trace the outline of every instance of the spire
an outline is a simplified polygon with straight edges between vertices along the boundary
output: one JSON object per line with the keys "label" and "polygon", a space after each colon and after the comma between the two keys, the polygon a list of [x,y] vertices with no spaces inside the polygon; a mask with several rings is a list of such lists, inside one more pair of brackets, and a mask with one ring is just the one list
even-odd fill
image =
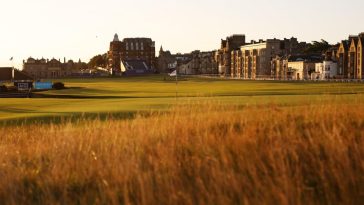
{"label": "spire", "polygon": [[161,44],[160,51],[161,52],[163,52],[163,48]]}
{"label": "spire", "polygon": [[119,41],[118,34],[115,34],[114,37],[113,41],[115,41],[113,42]]}

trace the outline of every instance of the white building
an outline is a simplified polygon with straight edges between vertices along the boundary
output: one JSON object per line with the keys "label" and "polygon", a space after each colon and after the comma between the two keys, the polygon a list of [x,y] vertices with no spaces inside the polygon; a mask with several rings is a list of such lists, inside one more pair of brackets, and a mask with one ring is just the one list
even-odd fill
{"label": "white building", "polygon": [[288,62],[288,71],[290,72],[290,76],[289,79],[296,80],[305,80],[310,79],[309,72],[315,69],[315,63],[302,60],[300,60],[296,61]]}
{"label": "white building", "polygon": [[336,62],[330,61],[324,61],[321,63],[316,63],[315,66],[315,72],[316,76],[312,76],[314,80],[315,79],[319,79],[318,78],[321,80],[336,78],[338,69],[338,65]]}

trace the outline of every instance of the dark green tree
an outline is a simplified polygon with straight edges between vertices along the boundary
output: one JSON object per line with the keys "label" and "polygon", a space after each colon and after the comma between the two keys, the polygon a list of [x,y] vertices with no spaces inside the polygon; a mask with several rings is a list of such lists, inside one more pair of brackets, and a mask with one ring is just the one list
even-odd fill
{"label": "dark green tree", "polygon": [[107,57],[106,52],[105,54],[99,55],[97,55],[91,58],[88,64],[89,69],[90,68],[101,67],[106,67],[107,63]]}
{"label": "dark green tree", "polygon": [[333,46],[331,45],[326,41],[323,39],[320,40],[322,41],[314,41],[310,44],[307,46],[306,51],[305,49],[306,54],[321,54],[328,50],[328,49]]}

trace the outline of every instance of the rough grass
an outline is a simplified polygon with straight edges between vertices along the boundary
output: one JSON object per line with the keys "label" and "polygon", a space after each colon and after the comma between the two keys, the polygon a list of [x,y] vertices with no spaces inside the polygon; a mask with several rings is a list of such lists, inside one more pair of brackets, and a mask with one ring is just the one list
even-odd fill
{"label": "rough grass", "polygon": [[168,112],[152,112],[148,114],[139,114],[134,119],[100,121],[100,120],[69,122],[58,124],[47,124],[0,127],[0,203],[6,204],[252,204],[361,204],[364,200],[364,102],[354,102],[346,104],[333,102],[329,105],[306,105],[287,107],[277,105],[231,106],[215,103],[186,104],[173,108]]}

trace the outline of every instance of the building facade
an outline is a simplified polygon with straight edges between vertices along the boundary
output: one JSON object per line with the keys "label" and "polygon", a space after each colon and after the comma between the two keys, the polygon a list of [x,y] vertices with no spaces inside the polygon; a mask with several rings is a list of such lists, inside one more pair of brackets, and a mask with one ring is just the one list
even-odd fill
{"label": "building facade", "polygon": [[170,51],[164,51],[162,46],[161,46],[157,60],[158,63],[157,70],[160,73],[170,73],[173,71],[177,69],[177,64],[178,66],[176,55],[172,55]]}
{"label": "building facade", "polygon": [[288,68],[288,60],[289,56],[283,55],[278,55],[274,57],[273,58],[271,62],[271,68],[273,72],[272,73],[272,77],[277,80],[287,80]]}
{"label": "building facade", "polygon": [[239,76],[234,73],[239,73],[238,69],[241,69],[242,76],[247,76],[252,79],[259,78],[269,78],[272,74],[271,65],[271,61],[273,57],[281,53],[282,53],[281,45],[281,41],[277,39],[269,39],[265,41],[261,40],[258,42],[254,42],[254,40],[251,44],[245,45],[240,47],[240,52],[236,53],[242,55],[241,61],[243,61],[238,65],[243,65],[243,67],[238,68],[232,71],[232,77]]}
{"label": "building facade", "polygon": [[334,79],[339,78],[338,75],[338,66],[337,62],[331,61],[322,61],[324,62],[316,63],[315,66],[315,72],[313,73],[311,73],[311,79],[314,80],[321,80]]}
{"label": "building facade", "polygon": [[349,41],[345,40],[341,42],[338,49],[336,58],[338,65],[338,75],[342,76],[340,77],[342,78],[346,78],[349,76],[348,69],[348,55],[349,45]]}
{"label": "building facade", "polygon": [[336,55],[336,60],[338,64],[338,77],[349,79],[364,79],[364,70],[363,59],[364,61],[363,51],[364,33],[360,33],[359,35],[353,35],[349,36],[348,40],[343,40],[339,45]]}
{"label": "building facade", "polygon": [[118,36],[116,33],[112,42],[110,42],[110,46],[109,50],[107,54],[108,58],[108,70],[113,74],[121,74],[122,70],[121,71],[122,61],[141,61],[145,63],[149,67],[147,68],[154,71],[156,63],[155,50],[155,43],[152,39],[148,38],[124,38],[123,41],[120,41]]}
{"label": "building facade", "polygon": [[231,77],[237,78],[252,79],[261,78],[265,79],[270,78],[274,78],[283,79],[285,75],[287,68],[287,62],[286,58],[290,55],[295,54],[295,55],[303,53],[305,48],[306,43],[299,43],[296,38],[294,38],[281,40],[277,39],[272,39],[255,41],[251,41],[251,43],[243,45],[237,50],[233,50],[231,53],[230,67],[231,69]]}
{"label": "building facade", "polygon": [[54,58],[50,60],[42,58],[43,59],[35,59],[31,57],[24,61],[23,62],[23,71],[34,78],[35,79],[45,79],[60,78],[69,77],[73,75],[74,73],[78,73],[80,70],[85,68],[86,64],[81,62],[81,60],[80,59],[78,63],[76,63],[71,60],[70,60],[66,62],[66,61],[65,57],[63,63],[59,60],[55,59]]}
{"label": "building facade", "polygon": [[226,76],[231,76],[231,69],[232,51],[239,50],[240,47],[246,44],[245,39],[245,35],[234,35],[227,37],[226,40],[221,39],[221,46],[217,53],[216,59],[218,67],[219,74]]}
{"label": "building facade", "polygon": [[187,61],[178,64],[178,72],[182,74],[189,75],[210,74],[218,74],[217,66],[217,62],[215,60],[215,51],[203,52],[202,52],[198,50],[190,53],[190,59]]}
{"label": "building facade", "polygon": [[348,54],[348,77],[349,79],[353,78],[354,79],[358,78],[357,73],[357,49],[358,37],[356,36],[350,36],[349,39],[350,44]]}
{"label": "building facade", "polygon": [[289,61],[288,64],[288,70],[289,72],[288,79],[295,80],[306,80],[311,79],[311,77],[310,75],[311,71],[315,71],[316,67],[316,63],[303,60],[300,60],[296,61]]}
{"label": "building facade", "polygon": [[364,33],[361,33],[359,36],[358,40],[357,49],[357,75],[358,79],[364,79],[364,58],[363,54],[364,50]]}

